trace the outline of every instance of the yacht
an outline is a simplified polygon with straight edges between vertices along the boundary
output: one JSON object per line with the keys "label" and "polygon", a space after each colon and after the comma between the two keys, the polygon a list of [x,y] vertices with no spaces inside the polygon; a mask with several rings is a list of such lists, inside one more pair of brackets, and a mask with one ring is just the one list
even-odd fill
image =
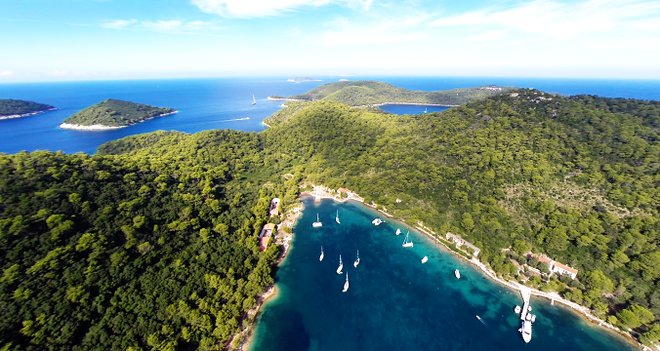
{"label": "yacht", "polygon": [[337,211],[335,220],[337,224],[341,224],[340,220],[338,216],[338,209]]}
{"label": "yacht", "polygon": [[357,267],[360,263],[359,250],[357,250],[357,257],[353,264],[353,265],[356,269]]}
{"label": "yacht", "polygon": [[457,269],[455,269],[454,274],[457,279],[460,279],[461,275],[460,276],[460,271]]}
{"label": "yacht", "polygon": [[409,241],[409,232],[407,232],[406,237],[405,235],[404,241],[402,245],[402,247],[406,248],[410,248],[414,246],[412,241]]}
{"label": "yacht", "polygon": [[324,253],[322,245],[321,247],[321,252],[319,257],[319,261],[323,261],[324,257]]}
{"label": "yacht", "polygon": [[316,221],[312,223],[313,228],[318,228],[322,227],[322,222],[320,222],[319,216],[317,212],[317,219]]}
{"label": "yacht", "polygon": [[255,95],[253,93],[252,96],[252,105],[256,105],[257,102],[256,101]]}
{"label": "yacht", "polygon": [[428,262],[428,258],[429,257],[425,256],[421,259],[421,263],[424,264],[427,262]]}
{"label": "yacht", "polygon": [[398,227],[395,233],[395,235],[398,235],[396,236],[400,235],[401,231]]}
{"label": "yacht", "polygon": [[372,222],[372,224],[376,226],[380,225],[383,221],[379,218],[375,218]]}
{"label": "yacht", "polygon": [[346,278],[343,288],[342,292],[345,293],[349,288],[349,281],[348,272],[346,272]]}
{"label": "yacht", "polygon": [[342,274],[343,268],[343,264],[341,256],[341,253],[339,256],[339,265],[336,271],[337,274]]}

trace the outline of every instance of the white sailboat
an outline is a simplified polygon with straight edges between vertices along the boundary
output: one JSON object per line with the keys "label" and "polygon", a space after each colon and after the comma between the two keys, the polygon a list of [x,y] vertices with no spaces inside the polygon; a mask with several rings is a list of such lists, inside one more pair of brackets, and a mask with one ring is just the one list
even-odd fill
{"label": "white sailboat", "polygon": [[380,225],[383,221],[379,218],[375,218],[372,222],[372,224],[374,224],[376,226]]}
{"label": "white sailboat", "polygon": [[360,263],[359,250],[357,250],[357,257],[353,264],[353,265],[356,269],[357,267]]}
{"label": "white sailboat", "polygon": [[343,268],[343,264],[341,256],[341,253],[339,256],[339,265],[336,271],[337,274],[342,274]]}
{"label": "white sailboat", "polygon": [[319,261],[323,261],[324,257],[324,253],[322,245],[321,247],[321,252],[319,257]]}
{"label": "white sailboat", "polygon": [[409,241],[409,232],[407,232],[406,237],[405,235],[404,241],[402,245],[402,247],[406,248],[410,248],[414,246],[412,241]]}
{"label": "white sailboat", "polygon": [[429,112],[428,111],[426,107],[424,111],[425,114]]}
{"label": "white sailboat", "polygon": [[398,227],[395,233],[397,236],[400,235],[401,231]]}
{"label": "white sailboat", "polygon": [[253,93],[252,96],[252,105],[256,105],[257,102],[256,101],[255,95]]}
{"label": "white sailboat", "polygon": [[424,256],[421,260],[421,263],[424,264],[427,262],[428,262],[428,256]]}
{"label": "white sailboat", "polygon": [[454,274],[457,279],[460,279],[461,275],[460,276],[460,271],[457,269],[455,269]]}
{"label": "white sailboat", "polygon": [[312,223],[313,228],[318,228],[322,227],[322,222],[320,222],[319,216],[317,212],[317,219],[316,221]]}
{"label": "white sailboat", "polygon": [[337,211],[335,220],[337,224],[341,224],[340,220],[338,216],[338,209]]}
{"label": "white sailboat", "polygon": [[346,272],[346,278],[342,292],[345,293],[349,288],[349,281],[348,272]]}

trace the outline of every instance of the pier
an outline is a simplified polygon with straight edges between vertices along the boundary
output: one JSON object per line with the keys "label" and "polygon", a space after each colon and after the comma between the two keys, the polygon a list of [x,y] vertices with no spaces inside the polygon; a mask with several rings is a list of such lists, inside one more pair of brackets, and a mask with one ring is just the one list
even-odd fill
{"label": "pier", "polygon": [[521,286],[520,289],[521,296],[523,299],[523,305],[520,316],[520,319],[524,321],[528,312],[529,306],[530,296],[531,294],[530,289],[524,286]]}
{"label": "pier", "polygon": [[522,309],[520,313],[521,324],[521,328],[519,330],[523,339],[528,344],[531,340],[532,334],[532,324],[536,317],[530,313],[531,308],[529,304],[530,304],[530,297],[531,293],[530,289],[524,286],[520,286],[520,292],[523,299],[523,305]]}

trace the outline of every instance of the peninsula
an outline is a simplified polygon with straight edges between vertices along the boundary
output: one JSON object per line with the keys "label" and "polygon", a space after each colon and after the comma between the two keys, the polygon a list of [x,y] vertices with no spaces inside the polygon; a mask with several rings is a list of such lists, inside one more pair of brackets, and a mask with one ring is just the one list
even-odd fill
{"label": "peninsula", "polygon": [[30,101],[13,99],[0,99],[0,120],[25,117],[35,115],[47,111],[56,109],[55,107],[45,104]]}
{"label": "peninsula", "polygon": [[340,81],[322,85],[304,94],[288,97],[270,97],[274,99],[278,99],[294,101],[315,101],[319,100],[339,102],[353,106],[376,106],[388,104],[408,104],[431,105],[454,106],[493,96],[510,91],[513,88],[493,86],[455,89],[433,92],[410,90],[394,86],[387,83],[375,81]]}
{"label": "peninsula", "polygon": [[64,120],[60,127],[65,129],[88,130],[93,131],[114,129],[126,127],[152,118],[165,116],[173,114],[177,112],[176,110],[169,108],[156,107],[143,104],[120,100],[112,99],[111,98],[83,110],[71,116]]}

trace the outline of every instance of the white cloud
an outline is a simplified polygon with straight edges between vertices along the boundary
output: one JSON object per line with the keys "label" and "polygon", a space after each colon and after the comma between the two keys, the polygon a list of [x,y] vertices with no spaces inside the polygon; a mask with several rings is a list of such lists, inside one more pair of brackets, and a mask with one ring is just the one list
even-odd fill
{"label": "white cloud", "polygon": [[189,32],[197,32],[215,30],[219,29],[218,25],[211,22],[195,20],[196,21],[184,21],[176,19],[164,20],[158,20],[152,21],[148,20],[140,21],[133,19],[118,19],[101,23],[101,27],[109,29],[141,28],[155,31],[166,32],[184,33]]}
{"label": "white cloud", "polygon": [[423,29],[419,27],[421,23],[425,22],[426,18],[422,16],[416,17],[399,18],[395,20],[383,20],[373,23],[362,23],[356,24],[344,18],[340,18],[334,21],[330,24],[332,28],[320,34],[320,44],[331,46],[344,45],[360,45],[383,44],[406,43],[422,41],[428,38],[427,34]]}
{"label": "white cloud", "polygon": [[11,70],[0,70],[0,78],[9,78],[13,76],[14,74],[15,73]]}
{"label": "white cloud", "polygon": [[117,19],[119,20],[114,20],[106,21],[101,24],[101,27],[111,29],[122,29],[133,25],[137,23],[138,21],[134,19]]}
{"label": "white cloud", "polygon": [[318,7],[333,4],[365,10],[369,10],[372,4],[373,0],[191,0],[192,4],[205,12],[219,15],[225,17],[236,17],[245,18],[264,17],[278,15],[289,12],[301,7]]}
{"label": "white cloud", "polygon": [[635,28],[637,22],[645,21],[647,27],[658,29],[650,23],[660,22],[660,2],[656,1],[632,0],[592,0],[577,2],[564,2],[549,0],[536,0],[524,2],[517,6],[505,9],[487,9],[468,12],[457,15],[440,18],[430,23],[431,26],[442,27],[473,27],[484,30],[495,28],[506,29],[516,33],[536,35],[552,39],[570,39],[585,35],[613,32],[619,32]]}

